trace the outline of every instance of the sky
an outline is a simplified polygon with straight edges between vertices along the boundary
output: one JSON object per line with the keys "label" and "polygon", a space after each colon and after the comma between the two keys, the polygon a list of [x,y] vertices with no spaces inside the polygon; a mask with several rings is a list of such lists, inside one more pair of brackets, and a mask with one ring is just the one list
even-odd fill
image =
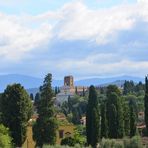
{"label": "sky", "polygon": [[38,77],[42,77],[48,73],[52,73],[55,79],[61,79],[66,75],[74,75],[76,79],[87,77],[110,77],[124,75],[143,77],[148,73],[148,0],[68,0],[4,0],[6,1],[0,0],[0,74],[20,74]]}

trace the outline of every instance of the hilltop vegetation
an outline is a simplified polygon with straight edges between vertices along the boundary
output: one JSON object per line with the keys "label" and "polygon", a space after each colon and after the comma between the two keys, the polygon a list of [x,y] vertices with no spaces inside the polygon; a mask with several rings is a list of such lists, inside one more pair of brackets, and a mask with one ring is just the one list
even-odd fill
{"label": "hilltop vegetation", "polygon": [[[72,136],[68,137],[63,137],[61,144],[62,144],[74,147],[86,147],[88,146],[97,147],[99,144],[101,148],[110,147],[114,148],[119,147],[124,148],[133,147],[142,148],[142,143],[141,138],[148,135],[148,126],[147,122],[148,106],[148,81],[146,76],[146,82],[145,86],[142,82],[136,84],[132,81],[125,81],[123,87],[118,87],[114,85],[110,85],[106,87],[96,87],[92,85],[80,95],[76,90],[74,96],[67,98],[69,99],[59,106],[56,106],[55,101],[55,95],[60,91],[52,91],[52,75],[48,74],[45,78],[43,84],[40,88],[39,92],[36,96],[35,102],[32,102],[33,95],[29,96],[24,88],[19,84],[8,85],[4,92],[0,96],[0,121],[2,129],[4,133],[0,135],[0,144],[5,140],[4,144],[13,147],[13,145],[21,147],[26,138],[26,132],[29,120],[33,114],[37,115],[36,120],[32,123],[33,129],[33,137],[36,143],[36,146],[43,147],[53,147],[49,145],[54,145],[56,148],[56,131],[58,128],[59,122],[56,117],[60,113],[65,115],[66,119],[62,124],[66,123],[73,124],[76,128]],[[139,117],[139,113],[145,113],[146,117]],[[146,122],[146,127],[139,129],[138,125],[145,125]]]}

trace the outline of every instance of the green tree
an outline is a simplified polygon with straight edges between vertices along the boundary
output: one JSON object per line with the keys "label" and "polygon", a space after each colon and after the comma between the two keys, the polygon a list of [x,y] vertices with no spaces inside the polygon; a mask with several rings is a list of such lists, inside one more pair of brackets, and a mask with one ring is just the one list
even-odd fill
{"label": "green tree", "polygon": [[4,126],[5,125],[0,124],[0,147],[3,148],[11,148],[12,146],[12,138],[10,136],[9,129]]}
{"label": "green tree", "polygon": [[106,114],[107,114],[106,111],[106,103],[103,102],[101,105],[101,138],[104,138],[102,137],[107,138],[108,136],[108,126]]}
{"label": "green tree", "polygon": [[2,94],[0,92],[0,124],[2,121],[2,117],[1,104],[1,99],[2,101],[1,97],[2,99]]}
{"label": "green tree", "polygon": [[40,97],[40,93],[38,92],[37,94],[36,92],[34,104],[37,106],[38,102],[39,104]]}
{"label": "green tree", "polygon": [[78,92],[78,89],[76,85],[75,89],[75,93],[77,96]]}
{"label": "green tree", "polygon": [[116,93],[119,97],[121,94],[121,93],[117,86],[115,85],[109,85],[107,88],[107,92],[106,92],[108,99],[112,93]]}
{"label": "green tree", "polygon": [[72,112],[72,116],[73,114],[72,119],[72,123],[76,124],[80,124],[80,117],[81,119],[80,111],[78,107],[73,107]]}
{"label": "green tree", "polygon": [[55,90],[55,95],[59,94],[58,93],[58,87],[56,85]]}
{"label": "green tree", "polygon": [[[120,91],[117,86],[111,85],[109,87],[108,85],[107,92],[107,117],[109,129],[109,137],[112,138],[122,138],[124,133],[123,119],[123,115],[122,102],[120,95]],[[116,136],[114,135],[116,134],[111,132],[116,132],[111,129],[112,125],[113,127],[115,126],[114,123],[116,122],[116,129],[117,130]],[[112,118],[113,115],[116,118]],[[116,114],[117,112],[117,115],[114,115],[114,113]],[[114,136],[114,137],[112,137],[110,136]],[[115,121],[113,121],[114,119]]]}
{"label": "green tree", "polygon": [[118,131],[117,124],[117,112],[116,108],[114,104],[111,104],[109,107],[109,116],[108,120],[109,128],[109,134],[108,132],[109,136],[108,134],[109,138],[117,138],[118,137],[117,133],[118,133],[117,129]]}
{"label": "green tree", "polygon": [[34,96],[32,92],[30,95],[30,99],[33,100],[34,100]]}
{"label": "green tree", "polygon": [[[61,111],[65,114],[66,117],[67,115],[68,119],[70,119],[69,122],[72,122],[74,124],[80,124],[80,121],[81,117],[85,116],[86,115],[86,111],[87,101],[85,97],[83,97],[75,95],[76,96],[70,97],[69,95],[68,100],[68,101],[63,102],[61,107]],[[72,117],[72,118],[68,118],[70,117]]]}
{"label": "green tree", "polygon": [[124,123],[124,132],[125,136],[129,136],[130,132],[130,112],[128,103],[125,102],[123,105],[123,117],[124,121],[123,119]]}
{"label": "green tree", "polygon": [[135,88],[134,82],[132,81],[125,81],[123,90],[123,94],[126,95],[134,92]]}
{"label": "green tree", "polygon": [[33,138],[36,142],[36,146],[42,147],[44,143],[45,144],[49,144],[54,145],[56,141],[56,131],[58,127],[57,126],[56,114],[55,113],[54,100],[52,88],[51,86],[52,76],[53,75],[49,74],[45,77],[43,85],[40,89],[41,99],[40,99],[37,107],[38,113],[38,118],[34,126],[33,127]]}
{"label": "green tree", "polygon": [[85,97],[85,88],[83,86],[83,92],[82,96]]}
{"label": "green tree", "polygon": [[98,108],[96,108],[94,107],[92,111],[92,117],[93,115],[92,122],[93,124],[91,125],[95,127],[92,127],[92,129],[91,134],[93,138],[92,139],[91,144],[94,148],[98,142],[99,136],[100,136],[99,133],[100,117],[98,112]]}
{"label": "green tree", "polygon": [[131,137],[135,136],[136,132],[136,115],[135,111],[134,106],[133,104],[130,104],[130,137]]}
{"label": "green tree", "polygon": [[89,91],[89,98],[87,107],[86,120],[86,130],[87,140],[87,144],[92,146],[95,147],[99,139],[99,127],[100,121],[99,121],[100,119],[98,107],[97,93],[94,86],[90,86]]}
{"label": "green tree", "polygon": [[61,145],[67,145],[72,147],[76,145],[77,143],[77,142],[74,138],[70,137],[67,137],[63,139],[62,138]]}
{"label": "green tree", "polygon": [[7,127],[10,129],[11,135],[16,146],[17,146],[21,147],[24,142],[26,138],[26,133],[28,121],[30,119],[32,112],[32,104],[29,96],[24,88],[19,84],[15,84],[13,85],[9,85],[5,90],[2,96],[1,101],[2,120],[2,123]]}
{"label": "green tree", "polygon": [[58,87],[58,93],[60,93],[60,87]]}
{"label": "green tree", "polygon": [[148,75],[145,79],[145,95],[144,99],[145,113],[145,120],[147,132],[147,136],[148,134]]}

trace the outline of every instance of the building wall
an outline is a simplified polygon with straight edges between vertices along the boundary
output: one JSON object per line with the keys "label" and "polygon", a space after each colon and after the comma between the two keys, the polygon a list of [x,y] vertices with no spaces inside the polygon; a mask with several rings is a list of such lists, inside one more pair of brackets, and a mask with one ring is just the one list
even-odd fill
{"label": "building wall", "polygon": [[64,79],[64,86],[68,86],[72,88],[73,86],[74,88],[74,80],[73,76],[65,76]]}
{"label": "building wall", "polygon": [[27,128],[27,137],[22,147],[23,148],[35,148],[35,142],[34,142],[32,137],[33,135],[32,129],[32,125],[29,125]]}
{"label": "building wall", "polygon": [[[56,143],[59,144],[60,144],[62,139],[68,137],[73,137],[74,133],[74,128],[76,128],[72,125],[62,125],[64,126],[59,126],[59,128],[57,132],[57,139]],[[63,131],[63,136],[60,135],[60,132]],[[60,136],[61,136],[61,137],[60,138]]]}
{"label": "building wall", "polygon": [[[68,136],[73,136],[74,132],[74,128],[76,128],[72,125],[62,125],[61,127],[60,125],[57,131],[57,137],[56,144],[60,144],[62,139],[59,134],[60,131],[63,131],[63,138],[67,137]],[[22,147],[23,148],[35,148],[35,142],[32,137],[33,136],[32,125],[29,125],[27,129],[27,137]],[[66,134],[67,133],[69,134]]]}

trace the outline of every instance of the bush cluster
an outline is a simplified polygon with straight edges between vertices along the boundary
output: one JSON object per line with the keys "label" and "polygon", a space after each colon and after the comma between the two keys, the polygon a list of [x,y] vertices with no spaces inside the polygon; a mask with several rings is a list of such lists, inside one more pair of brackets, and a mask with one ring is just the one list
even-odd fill
{"label": "bush cluster", "polygon": [[129,139],[120,140],[110,139],[102,139],[100,146],[102,148],[143,148],[142,142],[140,137],[138,136],[134,136],[133,138]]}

